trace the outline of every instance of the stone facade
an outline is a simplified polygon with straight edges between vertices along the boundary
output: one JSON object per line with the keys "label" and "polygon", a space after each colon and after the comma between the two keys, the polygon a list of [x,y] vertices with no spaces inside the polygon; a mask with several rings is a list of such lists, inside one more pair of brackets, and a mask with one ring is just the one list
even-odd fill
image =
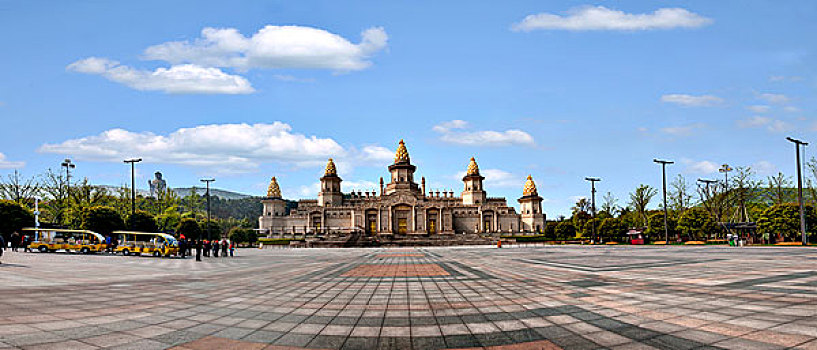
{"label": "stone facade", "polygon": [[414,181],[415,166],[411,164],[407,148],[401,139],[397,150],[394,163],[388,167],[391,177],[386,185],[381,177],[379,192],[357,192],[343,193],[341,189],[342,179],[338,176],[333,160],[329,159],[321,184],[317,200],[288,201],[282,198],[280,189],[275,176],[271,180],[267,195],[262,201],[264,210],[259,219],[260,231],[271,236],[283,235],[364,233],[368,235],[400,237],[458,234],[474,234],[497,233],[530,234],[543,231],[546,217],[541,208],[542,199],[538,194],[533,179],[529,176],[524,186],[523,196],[519,199],[521,214],[508,205],[505,199],[488,197],[475,159],[471,158],[464,179],[464,190],[458,198],[453,192],[426,191],[424,177],[419,185]]}

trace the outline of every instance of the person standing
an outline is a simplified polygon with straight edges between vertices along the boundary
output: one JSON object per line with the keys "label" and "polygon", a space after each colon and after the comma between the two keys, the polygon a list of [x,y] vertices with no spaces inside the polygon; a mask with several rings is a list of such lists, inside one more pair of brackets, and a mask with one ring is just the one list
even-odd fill
{"label": "person standing", "polygon": [[228,251],[228,243],[226,239],[222,239],[221,244],[221,249],[222,257],[227,257]]}
{"label": "person standing", "polygon": [[218,257],[219,249],[220,248],[218,240],[214,240],[212,243],[213,247],[212,248],[213,257]]}
{"label": "person standing", "polygon": [[[6,248],[6,242],[2,234],[0,234],[0,257],[1,259]],[[2,264],[1,260],[0,263],[1,264]]]}
{"label": "person standing", "polygon": [[208,240],[204,240],[204,255],[205,257],[209,257],[210,256],[211,248],[211,242]]}
{"label": "person standing", "polygon": [[30,252],[32,251],[30,247],[31,241],[31,239],[29,235],[23,235],[22,240],[23,244],[24,252]]}
{"label": "person standing", "polygon": [[10,238],[11,250],[12,252],[16,252],[18,251],[18,247],[20,243],[20,235],[17,231],[13,232]]}
{"label": "person standing", "polygon": [[187,242],[183,235],[179,241],[179,252],[182,259],[186,258],[187,248]]}
{"label": "person standing", "polygon": [[230,257],[233,257],[234,255],[235,246],[235,242],[231,240],[229,243]]}

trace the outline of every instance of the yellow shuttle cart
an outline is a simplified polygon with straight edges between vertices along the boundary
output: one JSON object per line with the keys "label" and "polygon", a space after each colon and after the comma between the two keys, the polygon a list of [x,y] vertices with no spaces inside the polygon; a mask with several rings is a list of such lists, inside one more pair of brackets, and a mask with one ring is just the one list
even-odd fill
{"label": "yellow shuttle cart", "polygon": [[118,236],[119,240],[119,244],[114,251],[119,252],[126,256],[133,254],[137,255],[148,254],[155,256],[170,256],[178,253],[179,249],[178,241],[171,235],[164,233],[155,233],[131,231],[114,231],[113,234]]}
{"label": "yellow shuttle cart", "polygon": [[29,247],[40,252],[53,252],[62,249],[68,252],[79,252],[84,254],[103,251],[106,247],[105,243],[105,239],[102,235],[92,231],[86,230],[56,229],[34,228],[23,228],[23,233],[32,237]]}

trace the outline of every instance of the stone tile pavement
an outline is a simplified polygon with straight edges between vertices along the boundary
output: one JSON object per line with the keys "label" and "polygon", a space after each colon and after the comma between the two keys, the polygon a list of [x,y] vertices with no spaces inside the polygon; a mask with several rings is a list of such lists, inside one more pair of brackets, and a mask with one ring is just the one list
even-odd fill
{"label": "stone tile pavement", "polygon": [[785,248],[550,246],[529,248],[466,247],[399,249],[293,249],[241,250],[236,258],[204,258],[204,262],[176,259],[98,255],[19,253],[6,252],[0,266],[0,348],[45,349],[386,349],[782,349],[817,349],[817,249],[790,247]]}

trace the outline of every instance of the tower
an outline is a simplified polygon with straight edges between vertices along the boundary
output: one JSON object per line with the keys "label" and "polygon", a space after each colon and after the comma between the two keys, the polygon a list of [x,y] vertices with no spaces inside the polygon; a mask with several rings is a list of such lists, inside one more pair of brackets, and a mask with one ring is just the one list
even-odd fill
{"label": "tower", "polygon": [[412,192],[416,195],[419,195],[420,189],[418,185],[413,182],[413,177],[416,167],[410,163],[410,158],[407,149],[403,140],[401,138],[395,156],[394,164],[390,165],[388,168],[391,174],[391,180],[389,184],[387,184],[385,194],[388,195],[397,192]]}
{"label": "tower", "polygon": [[479,169],[474,157],[472,157],[467,168],[466,174],[463,178],[464,185],[464,189],[462,193],[462,201],[464,205],[477,205],[484,204],[487,196],[483,188],[483,183],[484,178],[479,173]]}
{"label": "tower", "polygon": [[521,215],[520,216],[521,223],[520,227],[521,231],[534,232],[543,232],[545,223],[545,216],[541,209],[542,198],[538,194],[535,183],[529,174],[523,189],[523,196],[519,199]]}
{"label": "tower", "polygon": [[321,206],[338,206],[342,205],[343,195],[341,191],[341,185],[342,179],[337,174],[336,166],[330,157],[326,167],[324,176],[320,178],[321,188],[318,198],[318,204]]}
{"label": "tower", "polygon": [[264,228],[265,227],[271,230],[279,230],[283,228],[276,223],[288,214],[286,210],[286,202],[282,197],[279,185],[278,185],[276,177],[272,177],[268,189],[266,197],[262,199],[263,209],[264,210],[262,215],[259,219],[260,227]]}

